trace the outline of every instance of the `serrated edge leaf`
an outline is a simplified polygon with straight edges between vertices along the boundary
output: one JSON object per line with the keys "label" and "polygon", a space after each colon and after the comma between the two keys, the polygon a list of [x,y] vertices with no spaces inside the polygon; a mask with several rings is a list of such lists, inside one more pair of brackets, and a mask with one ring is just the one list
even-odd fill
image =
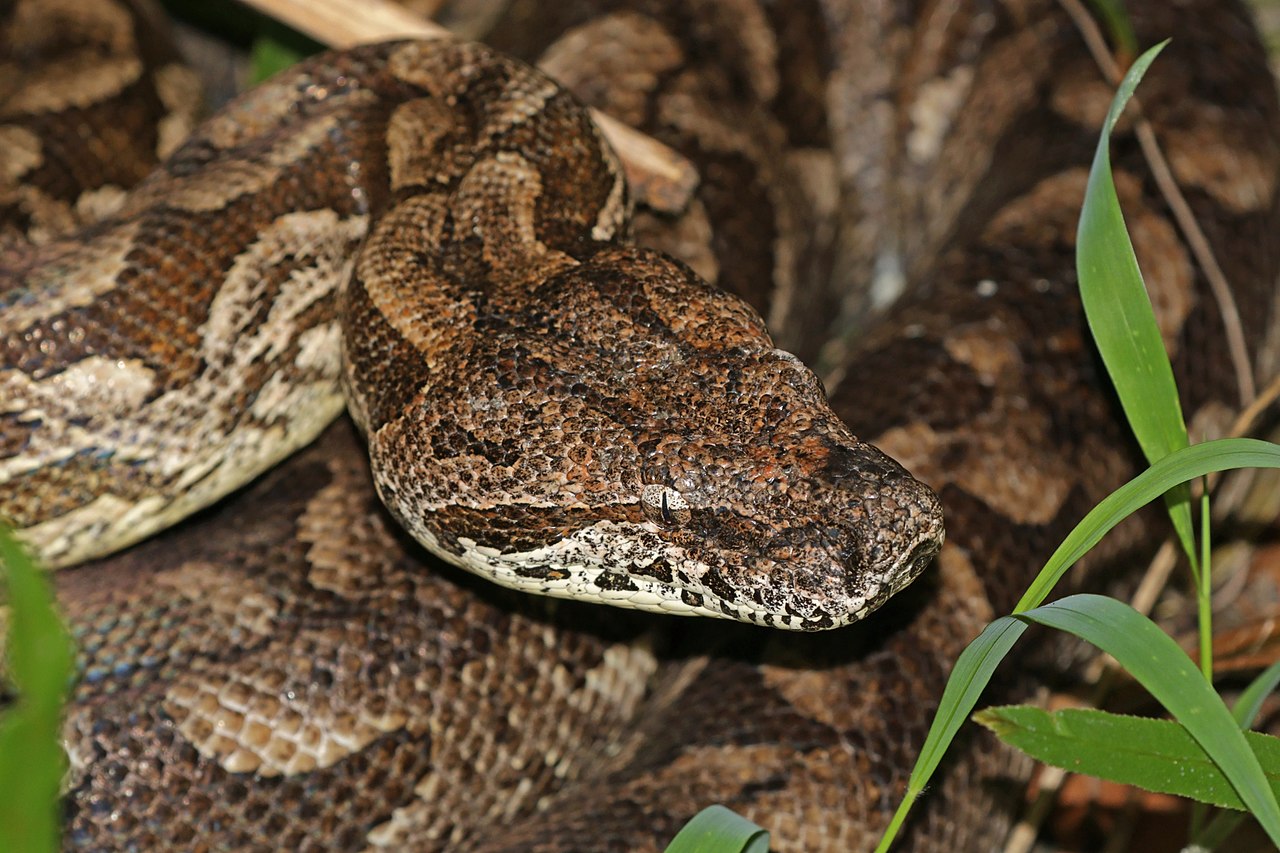
{"label": "serrated edge leaf", "polygon": [[1280,807],[1257,760],[1235,720],[1220,697],[1182,649],[1152,621],[1123,602],[1100,595],[1080,594],[1019,614],[1019,618],[1072,633],[1111,655],[1181,723],[1221,770],[1239,796],[1273,842],[1280,846]]}
{"label": "serrated edge leaf", "polygon": [[[1037,706],[1019,705],[983,709],[975,714],[973,719],[1037,761],[1070,771],[1162,793],[1180,796],[1223,807],[1244,810],[1244,805],[1225,776],[1185,728],[1174,721],[1116,714],[1090,708],[1072,708],[1051,712]],[[1254,732],[1246,732],[1244,738],[1262,766],[1273,794],[1280,791],[1280,739]]]}

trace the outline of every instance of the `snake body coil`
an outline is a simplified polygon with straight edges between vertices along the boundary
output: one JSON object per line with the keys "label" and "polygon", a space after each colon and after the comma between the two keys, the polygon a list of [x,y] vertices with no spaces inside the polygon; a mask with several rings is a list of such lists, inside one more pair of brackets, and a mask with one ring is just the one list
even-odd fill
{"label": "snake body coil", "polygon": [[[3,509],[45,560],[56,566],[115,550],[191,514],[313,439],[339,407],[339,357],[353,417],[368,438],[379,494],[408,530],[435,553],[508,586],[647,609],[722,615],[783,627],[828,628],[860,618],[916,576],[938,550],[942,533],[937,499],[883,454],[859,442],[829,411],[816,378],[792,356],[776,349],[753,311],[655,253],[613,245],[626,228],[625,189],[618,169],[582,111],[548,79],[479,47],[407,42],[322,57],[258,89],[214,118],[131,195],[120,210],[85,233],[34,248],[4,268],[4,337],[26,343],[2,375],[10,453],[0,462],[11,494]],[[151,329],[124,334],[123,301],[167,315]]]}

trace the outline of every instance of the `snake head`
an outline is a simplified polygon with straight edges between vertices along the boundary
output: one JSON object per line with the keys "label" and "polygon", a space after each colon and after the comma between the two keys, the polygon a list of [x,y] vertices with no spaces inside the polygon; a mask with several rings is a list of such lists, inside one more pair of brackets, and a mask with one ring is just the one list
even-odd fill
{"label": "snake head", "polygon": [[436,554],[508,587],[647,610],[721,617],[794,630],[830,629],[862,618],[920,573],[940,547],[943,534],[938,498],[885,454],[856,438],[831,410],[813,372],[774,345],[756,312],[664,256],[641,249],[606,248],[575,265],[565,265],[524,295],[487,291],[461,313],[484,333],[464,338],[453,327],[440,329],[456,347],[419,373],[398,400],[368,407],[364,416],[379,493],[404,526]]}
{"label": "snake head", "polygon": [[827,406],[825,396],[812,372],[787,352],[765,347],[704,356],[697,364],[685,363],[706,390],[708,407],[683,414],[644,440],[640,501],[648,532],[664,544],[666,556],[647,565],[631,565],[629,573],[667,585],[690,610],[799,631],[833,628],[863,618],[916,578],[938,552],[943,538],[940,503],[932,491],[878,449],[857,439]]}

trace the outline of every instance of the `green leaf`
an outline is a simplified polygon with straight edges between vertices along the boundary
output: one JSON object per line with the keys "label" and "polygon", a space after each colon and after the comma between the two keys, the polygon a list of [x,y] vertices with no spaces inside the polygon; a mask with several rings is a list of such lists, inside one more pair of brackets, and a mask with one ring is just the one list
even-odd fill
{"label": "green leaf", "polygon": [[996,668],[1028,626],[1014,617],[1006,616],[992,621],[973,642],[969,644],[958,658],[947,682],[924,744],[913,768],[905,795],[876,847],[876,853],[887,851],[915,801],[933,775],[958,731],[972,711]]}
{"label": "green leaf", "polygon": [[666,853],[767,853],[769,846],[769,833],[752,822],[721,805],[713,805],[704,809],[692,818],[679,832],[666,849]]}
{"label": "green leaf", "polygon": [[1280,468],[1280,446],[1253,439],[1220,439],[1190,446],[1169,454],[1107,497],[1088,513],[1057,549],[1015,607],[1015,613],[1042,603],[1062,575],[1109,531],[1127,516],[1173,487],[1212,472],[1251,467]]}
{"label": "green leaf", "polygon": [[1274,843],[1280,846],[1280,807],[1255,756],[1231,713],[1185,652],[1151,620],[1122,602],[1102,596],[1083,593],[1019,614],[1020,618],[1072,633],[1111,655],[1168,710],[1213,760]]}
{"label": "green leaf", "polygon": [[[1168,455],[1102,501],[1071,532],[1043,568],[1015,610],[1025,610],[1041,603],[1064,573],[1120,521],[1173,486],[1213,471],[1247,467],[1280,468],[1280,446],[1253,439],[1223,439],[1187,447]],[[876,848],[879,853],[887,850],[915,800],[924,789],[963,722],[971,713],[997,666],[1027,626],[1011,616],[994,620],[961,654],[946,685],[940,704],[909,780],[907,793]]]}
{"label": "green leaf", "polygon": [[[973,717],[1003,740],[1044,763],[1070,771],[1241,811],[1245,807],[1231,784],[1187,730],[1174,721],[1118,715],[1094,709],[1067,709],[1052,713],[1037,707],[1024,705],[984,709]],[[1249,731],[1244,738],[1266,772],[1267,781],[1273,793],[1280,792],[1280,739]]]}
{"label": "green leaf", "polygon": [[266,19],[261,25],[259,32],[252,45],[251,72],[251,84],[256,84],[297,63],[302,59],[323,49],[319,43],[274,20]]}
{"label": "green leaf", "polygon": [[[1240,695],[1232,708],[1232,715],[1242,728],[1250,726],[1260,710],[1264,701],[1280,681],[1280,661],[1270,666],[1256,677]],[[1208,825],[1194,835],[1190,846],[1204,850],[1213,850],[1222,845],[1242,821],[1245,816],[1231,811],[1217,814]],[[1263,766],[1270,779],[1275,769],[1264,761]],[[1251,733],[1246,733],[1247,738],[1251,738]]]}
{"label": "green leaf", "polygon": [[[1115,189],[1109,157],[1110,134],[1143,75],[1167,41],[1144,52],[1127,73],[1114,98],[1101,133],[1090,172],[1077,235],[1076,265],[1082,301],[1092,334],[1132,430],[1149,462],[1153,463],[1189,443],[1173,373],[1128,233]],[[1167,498],[1173,525],[1194,567],[1199,564],[1194,545],[1188,488],[1180,487]]]}
{"label": "green leaf", "polygon": [[0,720],[0,850],[52,851],[58,848],[58,795],[66,758],[60,745],[61,708],[73,672],[74,652],[70,638],[54,611],[52,594],[43,576],[9,533],[0,528],[0,570],[5,581],[10,612],[6,673],[18,697]]}
{"label": "green leaf", "polygon": [[1190,844],[1183,849],[1195,851],[1211,851],[1220,847],[1244,820],[1247,815],[1243,813],[1230,811],[1224,811],[1217,814],[1202,831],[1196,833]]}
{"label": "green leaf", "polygon": [[1118,51],[1125,56],[1131,57],[1137,52],[1138,44],[1126,11],[1121,0],[1092,0],[1091,4],[1102,21],[1112,42]]}
{"label": "green leaf", "polygon": [[1280,682],[1280,661],[1270,666],[1256,677],[1239,696],[1232,709],[1233,716],[1242,729],[1251,726],[1267,696],[1271,694]]}

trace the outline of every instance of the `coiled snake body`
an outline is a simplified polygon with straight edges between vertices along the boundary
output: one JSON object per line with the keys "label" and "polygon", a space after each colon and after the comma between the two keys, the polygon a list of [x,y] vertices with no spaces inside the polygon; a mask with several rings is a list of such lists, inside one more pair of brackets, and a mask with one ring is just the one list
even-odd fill
{"label": "coiled snake body", "polygon": [[[114,173],[73,191],[49,177],[80,160],[40,134],[58,116],[88,127],[96,104],[124,90],[171,109],[184,103],[183,75],[161,55],[118,61],[94,91],[63,68],[8,95],[5,212],[27,235],[2,244],[1,510],[54,565],[77,561],[137,540],[211,502],[313,438],[338,411],[340,383],[373,462],[372,482],[349,427],[340,425],[243,494],[160,539],[57,577],[86,667],[66,727],[71,764],[67,844],[95,848],[647,849],[660,845],[700,804],[723,801],[773,828],[781,849],[866,848],[896,800],[949,661],[1084,509],[1133,465],[1083,332],[1071,272],[1072,237],[1089,155],[1110,92],[1056,3],[796,4],[709,2],[543,10],[516,1],[486,40],[540,64],[580,96],[682,149],[702,173],[699,196],[677,220],[643,211],[629,223],[619,171],[579,106],[550,80],[484,47],[403,42],[319,57],[253,91],[211,119],[126,197]],[[1235,8],[1134,9],[1140,34],[1188,33],[1144,90],[1144,102],[1231,278],[1259,360],[1268,354],[1278,117],[1260,51]],[[1231,404],[1216,307],[1132,153],[1118,153],[1120,191],[1193,407],[1208,425]],[[875,440],[939,493],[951,532],[934,571],[863,623],[824,635],[779,634],[512,596],[432,561],[387,518],[369,485],[413,538],[452,562],[520,589],[795,628],[832,628],[866,616],[929,564],[941,541],[936,497],[844,425]],[[975,752],[956,765],[914,827],[916,849],[982,847],[1000,792],[980,780],[1000,763]],[[830,409],[814,375],[773,343],[755,311],[698,278],[694,269],[753,302],[780,342],[806,356],[840,305],[896,303],[833,364]],[[9,66],[58,45],[79,4],[18,4],[11,14]],[[146,140],[171,149],[185,121],[172,114]],[[138,23],[87,52],[133,47]],[[1231,42],[1232,52],[1204,62],[1205,49]]]}

